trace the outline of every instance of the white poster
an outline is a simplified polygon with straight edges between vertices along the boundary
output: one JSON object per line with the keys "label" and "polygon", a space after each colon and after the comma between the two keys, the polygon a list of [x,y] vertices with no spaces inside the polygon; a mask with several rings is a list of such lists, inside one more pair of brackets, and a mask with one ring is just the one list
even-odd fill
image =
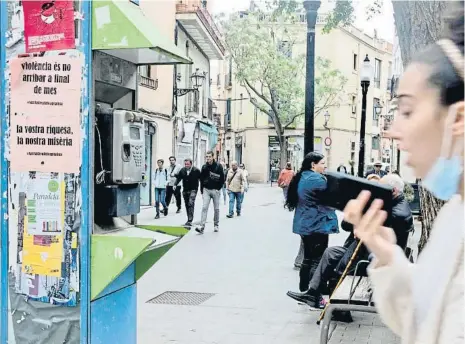
{"label": "white poster", "polygon": [[63,203],[64,197],[60,197],[63,191],[63,182],[60,178],[58,173],[50,173],[30,172],[30,177],[31,181],[28,186],[27,195],[27,234],[32,235],[55,235],[62,234],[64,215]]}

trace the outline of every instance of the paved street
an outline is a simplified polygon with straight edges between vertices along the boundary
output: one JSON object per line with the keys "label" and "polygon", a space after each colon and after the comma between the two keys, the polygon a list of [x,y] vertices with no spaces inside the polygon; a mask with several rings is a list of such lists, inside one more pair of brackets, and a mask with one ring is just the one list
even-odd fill
{"label": "paved street", "polygon": [[[319,343],[319,328],[316,324],[318,312],[310,312],[306,306],[299,305],[285,295],[287,290],[297,290],[298,272],[293,269],[293,262],[299,246],[299,238],[291,232],[292,214],[283,209],[281,190],[276,187],[272,188],[268,185],[254,185],[245,196],[242,218],[226,219],[226,208],[222,205],[219,233],[213,233],[212,223],[213,209],[209,213],[209,221],[203,237],[192,231],[184,238],[138,282],[138,344],[166,344],[170,343],[185,344],[304,344]],[[374,316],[354,314],[354,324],[339,324],[330,343],[392,343],[388,339],[391,335]],[[182,292],[211,293],[210,298],[199,305],[178,305],[146,303],[151,299],[167,291]],[[185,209],[179,216],[173,213],[157,221],[161,224],[178,225],[185,222]],[[146,209],[140,215],[137,221],[141,224],[154,223],[154,209]],[[340,244],[344,241],[346,233],[331,236],[330,245]],[[200,220],[201,197],[198,197],[195,221]],[[173,204],[170,210],[176,210]]]}

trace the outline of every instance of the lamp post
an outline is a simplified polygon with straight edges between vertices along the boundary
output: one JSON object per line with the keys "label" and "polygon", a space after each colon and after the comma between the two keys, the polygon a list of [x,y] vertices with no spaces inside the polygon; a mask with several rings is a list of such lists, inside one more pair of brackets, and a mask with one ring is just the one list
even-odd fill
{"label": "lamp post", "polygon": [[304,155],[305,155],[314,150],[314,76],[315,54],[315,28],[317,16],[317,12],[322,1],[312,1],[306,0],[304,3],[304,7],[306,11],[307,25],[307,42],[306,65],[306,75],[305,98],[305,119],[304,142]]}
{"label": "lamp post", "polygon": [[365,150],[365,136],[366,118],[367,96],[368,89],[372,78],[373,72],[368,55],[366,55],[363,64],[361,71],[362,102],[361,121],[360,134],[359,151],[358,172],[358,176],[363,178],[364,174]]}
{"label": "lamp post", "polygon": [[329,121],[330,117],[330,114],[327,110],[324,115],[325,121],[325,122],[323,126],[325,127],[323,128],[329,129],[328,126]]}

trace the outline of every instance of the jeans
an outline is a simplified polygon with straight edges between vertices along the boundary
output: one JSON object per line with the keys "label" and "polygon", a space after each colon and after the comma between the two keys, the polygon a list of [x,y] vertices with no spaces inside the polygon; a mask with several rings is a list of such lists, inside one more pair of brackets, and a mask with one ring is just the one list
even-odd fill
{"label": "jeans", "polygon": [[326,287],[328,282],[332,277],[336,277],[335,270],[336,267],[347,250],[345,247],[339,246],[333,246],[326,249],[323,254],[319,263],[310,281],[309,288],[313,293],[318,294],[322,294]]}
{"label": "jeans", "polygon": [[166,196],[166,189],[164,188],[155,188],[155,206],[157,214],[159,215],[160,211],[159,208],[160,202],[162,205],[164,210],[166,208],[166,204],[165,200]]}
{"label": "jeans", "polygon": [[183,196],[185,204],[187,215],[187,222],[192,223],[193,221],[195,206],[195,202],[197,194],[197,190],[183,190]]}
{"label": "jeans", "polygon": [[236,203],[236,211],[239,216],[241,212],[241,208],[242,198],[243,197],[241,192],[235,192],[229,191],[229,215],[233,215],[234,213],[234,203]]}
{"label": "jeans", "polygon": [[181,209],[181,187],[180,185],[176,187],[175,187],[168,185],[166,188],[166,203],[169,208],[172,198],[173,194],[174,194],[176,202],[177,209]]}
{"label": "jeans", "polygon": [[284,201],[287,201],[288,187],[289,186],[286,186],[282,188],[283,191]]}
{"label": "jeans", "polygon": [[214,212],[214,225],[215,227],[219,225],[219,208],[220,190],[212,189],[204,189],[203,192],[203,203],[201,221],[200,225],[203,229],[205,226],[210,203],[211,200],[213,200]]}
{"label": "jeans", "polygon": [[224,185],[221,190],[221,191],[223,195],[224,204],[226,204],[226,201],[227,197],[226,199],[227,194],[227,190],[225,185]]}

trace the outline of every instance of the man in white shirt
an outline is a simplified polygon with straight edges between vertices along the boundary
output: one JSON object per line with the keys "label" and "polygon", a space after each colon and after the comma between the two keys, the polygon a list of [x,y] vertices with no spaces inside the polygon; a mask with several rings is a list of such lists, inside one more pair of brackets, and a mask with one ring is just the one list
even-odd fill
{"label": "man in white shirt", "polygon": [[158,168],[154,171],[153,176],[153,180],[155,188],[155,202],[156,214],[155,219],[160,219],[160,211],[159,206],[161,202],[163,208],[163,212],[166,217],[168,210],[165,200],[166,196],[166,187],[168,180],[168,171],[163,167],[164,161],[162,158],[157,161]]}
{"label": "man in white shirt", "polygon": [[173,155],[169,157],[170,165],[168,171],[169,177],[168,182],[166,188],[166,205],[168,209],[172,199],[173,194],[174,194],[176,202],[177,209],[176,213],[181,213],[181,185],[175,186],[176,182],[176,177],[179,173],[181,169],[180,165],[176,163],[176,159]]}

